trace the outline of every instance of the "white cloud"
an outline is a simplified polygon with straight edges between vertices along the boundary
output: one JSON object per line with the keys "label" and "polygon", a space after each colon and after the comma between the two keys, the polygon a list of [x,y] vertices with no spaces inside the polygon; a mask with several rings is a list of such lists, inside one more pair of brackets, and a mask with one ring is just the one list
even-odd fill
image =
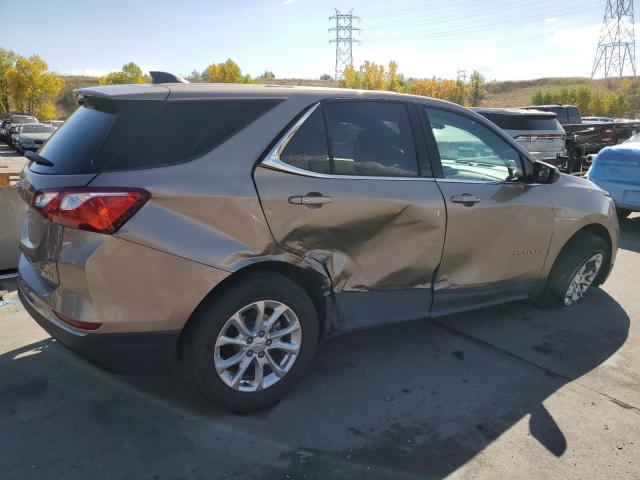
{"label": "white cloud", "polygon": [[297,0],[284,0],[283,5],[289,5],[293,4],[297,2]]}
{"label": "white cloud", "polygon": [[551,18],[546,18],[544,19],[544,23],[548,25],[556,23],[560,20],[559,19],[558,17],[549,17]]}
{"label": "white cloud", "polygon": [[103,76],[109,73],[109,72],[117,70],[117,68],[112,69],[108,69],[92,68],[81,68],[73,69],[62,72],[62,74],[69,75],[99,77]]}

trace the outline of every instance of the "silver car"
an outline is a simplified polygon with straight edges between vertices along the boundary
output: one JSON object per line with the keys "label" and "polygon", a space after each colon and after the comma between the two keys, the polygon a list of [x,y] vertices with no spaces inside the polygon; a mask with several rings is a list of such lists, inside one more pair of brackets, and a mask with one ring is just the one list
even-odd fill
{"label": "silver car", "polygon": [[18,191],[30,209],[24,222],[21,243],[19,296],[35,320],[62,344],[115,371],[149,370],[177,362],[190,382],[208,399],[233,411],[252,410],[276,403],[309,369],[320,339],[340,332],[401,322],[438,316],[521,299],[534,299],[538,304],[568,306],[605,281],[615,261],[619,231],[614,205],[606,193],[585,179],[560,174],[556,168],[536,160],[525,148],[483,117],[458,105],[427,98],[383,92],[259,85],[186,84],[164,73],[162,83],[84,88],[77,92],[81,105],[38,153],[26,153],[31,163],[23,170]]}
{"label": "silver car", "polygon": [[559,157],[566,155],[565,143],[566,134],[555,113],[512,108],[474,108],[473,110],[482,115],[504,130],[517,141],[537,159],[544,161],[553,161]]}

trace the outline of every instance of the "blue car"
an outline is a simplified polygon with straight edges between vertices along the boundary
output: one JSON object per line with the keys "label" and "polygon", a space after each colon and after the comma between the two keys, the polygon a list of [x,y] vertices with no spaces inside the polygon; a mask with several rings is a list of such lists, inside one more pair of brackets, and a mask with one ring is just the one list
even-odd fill
{"label": "blue car", "polygon": [[604,148],[599,152],[587,174],[587,178],[608,192],[613,199],[620,219],[626,218],[631,212],[640,211],[640,136],[636,135],[626,142],[613,146]]}

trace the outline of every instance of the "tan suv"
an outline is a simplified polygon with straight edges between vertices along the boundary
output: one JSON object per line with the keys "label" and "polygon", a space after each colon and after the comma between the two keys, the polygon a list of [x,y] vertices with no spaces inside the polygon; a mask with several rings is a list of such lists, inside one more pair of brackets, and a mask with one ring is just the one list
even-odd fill
{"label": "tan suv", "polygon": [[587,180],[561,174],[553,167],[536,161],[518,143],[481,116],[459,106],[427,98],[383,92],[249,85],[182,84],[172,83],[84,88],[78,92],[80,107],[23,170],[19,190],[30,209],[22,229],[20,299],[38,323],[63,344],[114,371],[153,370],[177,360],[192,383],[210,400],[237,412],[274,404],[308,369],[320,338],[343,331],[433,317],[530,297],[544,304],[570,305],[605,280],[613,264],[619,240],[614,204],[605,192]]}

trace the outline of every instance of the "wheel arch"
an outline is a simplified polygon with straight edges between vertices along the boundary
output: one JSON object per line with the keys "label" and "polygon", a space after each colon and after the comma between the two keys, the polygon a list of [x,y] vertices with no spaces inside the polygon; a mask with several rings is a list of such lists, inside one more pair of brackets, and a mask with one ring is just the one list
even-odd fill
{"label": "wheel arch", "polygon": [[269,272],[281,274],[298,284],[309,296],[315,306],[319,322],[319,330],[323,336],[326,332],[325,328],[330,327],[329,317],[333,307],[329,288],[327,284],[327,278],[312,268],[306,268],[283,261],[273,260],[265,260],[248,265],[231,274],[211,290],[196,307],[185,323],[178,339],[176,357],[180,363],[183,342],[189,331],[195,324],[195,319],[201,311],[207,308],[224,295],[229,290],[242,283],[245,278],[256,272]]}
{"label": "wheel arch", "polygon": [[611,268],[612,255],[613,251],[613,244],[611,236],[607,228],[603,225],[599,223],[589,223],[578,230],[568,239],[555,257],[551,270],[562,256],[564,252],[573,247],[583,237],[587,235],[594,235],[602,239],[607,244],[608,252],[605,268],[602,268],[598,276],[596,283],[598,285],[605,281]]}

